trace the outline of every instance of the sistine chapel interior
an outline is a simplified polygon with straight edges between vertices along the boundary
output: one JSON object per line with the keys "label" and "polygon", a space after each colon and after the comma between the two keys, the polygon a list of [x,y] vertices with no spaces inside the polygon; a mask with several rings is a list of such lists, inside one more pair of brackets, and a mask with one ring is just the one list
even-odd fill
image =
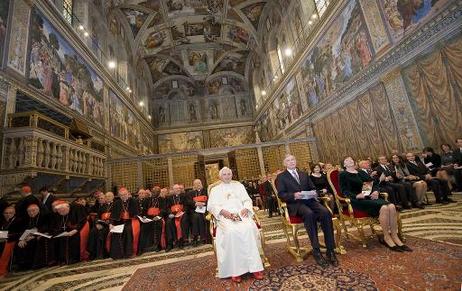
{"label": "sistine chapel interior", "polygon": [[[462,235],[462,0],[0,0],[0,290],[261,290],[452,290],[460,287]],[[198,210],[222,182],[228,169],[234,181],[242,184],[251,202],[264,272],[223,279],[220,275],[219,214]],[[319,196],[314,199],[328,211],[336,248],[330,250],[324,225],[310,230],[303,214],[293,214],[282,183],[292,157],[298,172],[310,177]],[[363,213],[346,191],[345,174],[365,171],[383,201],[393,206],[389,217],[396,217],[396,249],[387,242],[388,234],[394,235],[393,221],[385,231],[381,207],[380,214]],[[74,232],[64,239],[57,236],[60,223],[76,217],[81,217]],[[163,212],[163,199],[175,202],[177,188],[185,209],[183,217],[172,216],[170,203]],[[337,254],[338,262],[325,267],[316,255],[317,248],[329,258],[329,250]],[[114,218],[116,201],[130,216],[125,224]],[[320,249],[313,242],[313,231],[323,237]],[[318,172],[326,184],[318,188]],[[126,225],[118,234],[112,227],[120,225]],[[117,239],[123,250],[113,251]],[[297,173],[293,180],[302,185]]]}

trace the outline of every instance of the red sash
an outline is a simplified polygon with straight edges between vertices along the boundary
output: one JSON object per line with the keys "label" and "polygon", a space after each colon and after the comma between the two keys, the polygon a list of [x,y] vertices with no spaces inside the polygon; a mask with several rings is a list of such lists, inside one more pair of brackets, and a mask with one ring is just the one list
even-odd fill
{"label": "red sash", "polygon": [[127,211],[123,211],[121,214],[121,219],[126,220],[130,219],[129,212]]}
{"label": "red sash", "polygon": [[111,216],[111,212],[105,212],[101,214],[101,220],[109,220]]}
{"label": "red sash", "polygon": [[132,246],[133,248],[133,256],[136,256],[138,251],[139,238],[140,234],[140,222],[137,218],[133,218],[131,221],[132,228],[133,242]]}
{"label": "red sash", "polygon": [[87,250],[87,245],[90,229],[90,227],[88,221],[87,221],[79,233],[80,237],[80,260],[83,261],[87,261],[89,258],[89,254]]}
{"label": "red sash", "polygon": [[17,241],[12,241],[14,242],[7,242],[5,243],[3,251],[0,258],[0,276],[5,276],[8,272],[9,267],[11,259],[16,242]]}
{"label": "red sash", "polygon": [[160,214],[160,208],[154,207],[150,207],[147,212],[147,215],[152,216],[159,216]]}
{"label": "red sash", "polygon": [[196,202],[203,202],[203,203],[207,202],[208,197],[205,195],[199,195],[201,196],[197,196],[192,199]]}
{"label": "red sash", "polygon": [[175,214],[179,212],[182,212],[183,210],[183,205],[179,204],[175,204],[171,206],[171,212]]}

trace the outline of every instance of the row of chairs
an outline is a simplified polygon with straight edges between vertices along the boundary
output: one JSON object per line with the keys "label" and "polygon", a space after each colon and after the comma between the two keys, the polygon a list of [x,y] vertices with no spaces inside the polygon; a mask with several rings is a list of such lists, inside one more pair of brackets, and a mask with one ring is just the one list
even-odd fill
{"label": "row of chairs", "polygon": [[[366,213],[353,208],[351,204],[350,199],[342,195],[339,184],[339,170],[333,169],[327,174],[330,185],[333,191],[335,202],[339,213],[334,213],[329,206],[329,202],[330,198],[326,197],[321,198],[324,205],[331,212],[335,234],[336,243],[336,247],[335,251],[340,254],[346,254],[346,250],[342,244],[343,236],[347,239],[351,238],[361,243],[363,247],[367,247],[367,243],[368,237],[365,233],[365,229],[368,225],[371,230],[370,238],[380,234],[381,228],[377,217],[371,217]],[[297,262],[301,262],[311,253],[312,249],[306,246],[301,246],[299,240],[300,232],[305,229],[301,217],[295,216],[290,216],[285,202],[281,201],[278,196],[277,199],[284,233],[287,241],[287,249]],[[261,241],[259,251],[265,267],[269,267],[270,263],[264,252],[265,240],[262,226],[258,217],[254,216],[255,222],[260,232]],[[213,217],[210,213],[208,218],[211,222],[210,229],[213,239],[214,249],[215,251],[215,237],[216,225]],[[398,235],[404,242],[404,237],[402,231],[402,222],[398,214]],[[380,193],[385,200],[389,199],[387,193]],[[357,228],[357,234],[355,234],[350,228]],[[272,186],[276,194],[277,192],[276,188],[273,181]],[[208,194],[214,185],[209,185]]]}

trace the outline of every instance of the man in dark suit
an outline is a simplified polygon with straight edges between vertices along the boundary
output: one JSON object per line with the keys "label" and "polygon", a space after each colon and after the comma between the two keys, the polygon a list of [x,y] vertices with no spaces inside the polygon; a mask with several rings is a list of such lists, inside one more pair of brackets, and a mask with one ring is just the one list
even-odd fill
{"label": "man in dark suit", "polygon": [[42,210],[46,213],[52,213],[52,204],[56,199],[56,197],[49,192],[47,187],[45,186],[39,190],[39,192],[41,196],[41,206]]}
{"label": "man in dark suit", "polygon": [[[410,209],[412,205],[411,202],[413,202],[416,207],[420,206],[415,204],[417,204],[417,198],[413,191],[412,184],[405,182],[401,182],[397,181],[396,175],[394,171],[389,167],[387,159],[385,156],[379,156],[378,159],[379,165],[375,167],[374,171],[376,171],[378,177],[384,177],[381,180],[380,178],[379,187],[386,187],[390,189],[395,192],[395,197],[400,201],[403,208],[406,209]],[[389,192],[390,191],[384,191]]]}
{"label": "man in dark suit", "polygon": [[[280,199],[286,202],[290,216],[299,216],[302,218],[312,246],[314,259],[323,268],[328,267],[328,262],[337,267],[338,262],[334,252],[335,246],[332,218],[331,214],[328,209],[321,204],[318,200],[315,186],[305,172],[297,170],[295,157],[288,154],[284,160],[284,164],[287,169],[278,175],[275,182]],[[327,251],[327,261],[321,254],[317,231],[317,221],[319,221],[324,234]]]}
{"label": "man in dark suit", "polygon": [[454,173],[457,189],[458,191],[462,191],[462,138],[457,138],[456,140],[456,144],[457,148],[454,151],[454,169],[455,167]]}
{"label": "man in dark suit", "polygon": [[448,204],[454,202],[452,199],[448,198],[450,191],[447,181],[442,180],[431,176],[430,171],[422,162],[421,160],[416,158],[416,156],[412,153],[407,153],[406,156],[407,161],[406,165],[411,175],[417,176],[422,180],[426,181],[426,182],[430,187],[433,191],[434,195],[436,199],[436,203]]}

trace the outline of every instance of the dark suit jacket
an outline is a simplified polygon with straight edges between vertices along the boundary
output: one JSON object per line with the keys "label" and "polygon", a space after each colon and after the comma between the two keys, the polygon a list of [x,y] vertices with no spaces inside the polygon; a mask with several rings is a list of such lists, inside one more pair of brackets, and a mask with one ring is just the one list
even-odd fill
{"label": "dark suit jacket", "polygon": [[56,197],[54,195],[50,194],[45,202],[45,204],[44,205],[42,200],[41,202],[41,206],[43,210],[44,209],[47,213],[52,213],[52,204],[56,199]]}
{"label": "dark suit jacket", "polygon": [[381,166],[383,165],[379,165],[373,170],[377,172],[377,177],[379,181],[380,179],[380,177],[383,173],[386,177],[390,176],[394,179],[393,180],[389,182],[394,182],[398,180],[396,176],[396,172],[394,171],[394,167],[389,165],[386,166],[387,169],[385,169]]}
{"label": "dark suit jacket", "polygon": [[453,151],[454,155],[454,163],[458,164],[460,167],[462,164],[462,152],[460,148],[457,148]]}
{"label": "dark suit jacket", "polygon": [[316,190],[315,186],[309,177],[305,172],[297,170],[298,176],[299,174],[300,184],[299,184],[287,169],[277,176],[275,183],[277,188],[279,198],[283,201],[286,202],[289,213],[289,215],[294,216],[298,214],[299,207],[303,204],[303,201],[294,199],[294,192]]}
{"label": "dark suit jacket", "polygon": [[411,175],[417,176],[418,177],[423,180],[425,180],[425,175],[430,173],[428,169],[421,161],[416,159],[416,161],[417,165],[412,164],[414,163],[407,162],[406,165]]}

